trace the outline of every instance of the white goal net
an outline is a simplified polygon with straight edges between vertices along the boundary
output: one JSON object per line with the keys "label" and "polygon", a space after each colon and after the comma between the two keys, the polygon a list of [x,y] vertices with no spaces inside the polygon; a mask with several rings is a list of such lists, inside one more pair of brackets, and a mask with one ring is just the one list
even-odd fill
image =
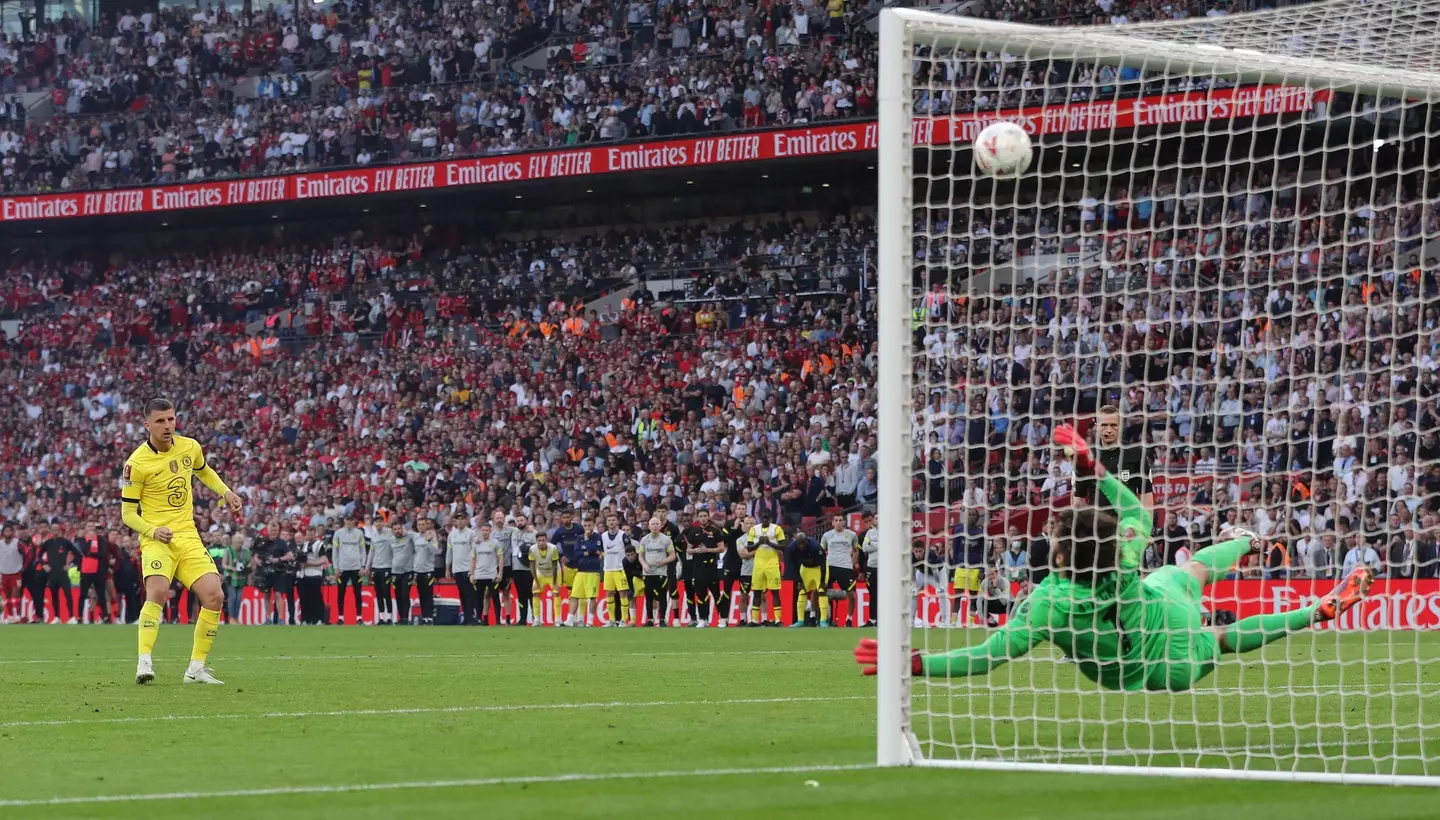
{"label": "white goal net", "polygon": [[[879,762],[1440,785],[1440,378],[1440,117],[1440,1],[1344,0],[1250,14],[1111,28],[1043,28],[891,9],[881,14],[880,181],[881,531]],[[1134,550],[1085,547],[1079,530],[1116,511],[1109,481],[1102,488],[1051,440],[1059,425],[1072,425],[1149,514]],[[989,179],[973,169],[969,140],[996,119],[1021,123],[1036,144],[1033,166],[1016,180]],[[1323,598],[1360,564],[1379,575],[1367,599],[1327,621]],[[1223,563],[1234,526],[1256,533],[1258,550]],[[931,658],[920,675],[910,674],[911,649]]]}

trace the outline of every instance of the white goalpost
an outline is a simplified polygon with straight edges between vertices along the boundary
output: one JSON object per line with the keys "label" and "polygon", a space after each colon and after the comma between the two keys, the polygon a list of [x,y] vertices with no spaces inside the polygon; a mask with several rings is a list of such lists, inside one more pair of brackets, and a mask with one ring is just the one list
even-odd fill
{"label": "white goalpost", "polygon": [[[1440,106],[1440,0],[1334,0],[1255,13],[1115,27],[1039,27],[889,8],[880,14],[878,249],[879,414],[877,763],[991,769],[1440,786],[1440,607]],[[1357,562],[1380,572],[1371,597],[1334,621],[1292,630],[1239,654],[1195,657],[1203,670],[1183,685],[1164,686],[1137,655],[1126,655],[1128,687],[1102,687],[1108,670],[1049,641],[971,677],[911,676],[910,653],[941,654],[975,646],[1014,621],[1038,581],[1057,572],[1048,527],[1079,509],[1108,503],[1050,440],[1056,425],[1071,424],[1118,463],[1109,470],[1142,497],[1155,525],[1137,575],[1153,585],[1233,526],[1259,532],[1265,548],[1207,587],[1192,647],[1236,619],[1247,623],[1314,604]],[[1019,122],[1035,142],[1035,162],[1017,179],[992,179],[973,169],[969,141],[995,120]],[[1098,418],[1119,412],[1119,439],[1101,442]]]}

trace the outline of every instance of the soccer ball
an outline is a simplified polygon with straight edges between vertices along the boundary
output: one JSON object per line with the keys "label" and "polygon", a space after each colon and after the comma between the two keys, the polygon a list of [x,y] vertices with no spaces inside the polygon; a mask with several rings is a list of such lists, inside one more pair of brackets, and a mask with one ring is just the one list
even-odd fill
{"label": "soccer ball", "polygon": [[975,164],[982,172],[995,177],[1008,178],[1020,175],[1029,168],[1033,159],[1033,145],[1030,137],[1021,126],[1011,122],[995,122],[983,129],[975,140],[973,150]]}

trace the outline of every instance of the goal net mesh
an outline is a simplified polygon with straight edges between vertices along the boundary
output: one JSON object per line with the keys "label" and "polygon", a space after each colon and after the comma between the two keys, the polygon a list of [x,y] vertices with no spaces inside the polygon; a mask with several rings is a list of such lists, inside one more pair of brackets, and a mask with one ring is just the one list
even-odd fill
{"label": "goal net mesh", "polygon": [[[932,655],[1003,639],[1030,615],[1025,601],[1048,575],[1066,577],[1047,529],[1069,511],[1109,505],[1050,441],[1057,424],[1075,425],[1153,512],[1153,528],[1139,564],[1138,608],[1112,605],[1124,583],[1096,582],[1088,603],[1052,612],[1028,654],[971,677],[916,676],[910,683],[909,725],[923,762],[992,761],[1397,776],[1440,776],[1440,659],[1440,524],[1439,302],[1436,120],[1427,102],[1440,84],[1440,2],[1323,3],[1263,13],[1101,29],[1043,29],[912,14],[906,29],[908,123],[882,119],[881,129],[909,128],[915,144],[903,205],[881,202],[881,218],[901,212],[912,285],[907,329],[911,572],[906,614],[914,648]],[[1380,573],[1371,598],[1335,622],[1304,629],[1247,654],[1216,654],[1213,625],[1312,605],[1359,561]],[[968,144],[983,125],[1002,119],[1022,123],[1037,144],[1034,166],[1015,182],[979,177]],[[1259,532],[1266,547],[1195,597],[1177,572],[1233,525]],[[1119,638],[1125,660],[1113,665],[1066,631],[1095,621]],[[1100,425],[1108,407],[1118,410],[1118,442],[1102,445]],[[1094,678],[1120,680],[1138,692],[1101,686]],[[1389,78],[1405,87],[1374,94]]]}

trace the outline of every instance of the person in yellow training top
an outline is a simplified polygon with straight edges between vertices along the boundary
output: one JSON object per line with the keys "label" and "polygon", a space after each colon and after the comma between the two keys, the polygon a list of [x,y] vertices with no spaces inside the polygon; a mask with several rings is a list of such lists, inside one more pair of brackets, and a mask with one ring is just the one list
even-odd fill
{"label": "person in yellow training top", "polygon": [[122,474],[121,509],[123,522],[138,534],[146,600],[139,614],[139,655],[135,682],[141,685],[155,680],[151,654],[172,581],[178,579],[200,602],[190,663],[182,679],[186,683],[221,684],[205,663],[217,632],[223,603],[221,577],[194,524],[192,474],[219,496],[231,510],[238,510],[243,503],[206,462],[198,441],[175,434],[176,415],[173,403],[158,397],[144,406],[144,425],[149,438],[126,459]]}
{"label": "person in yellow training top", "polygon": [[[786,538],[784,530],[774,522],[771,510],[761,510],[761,523],[752,527],[748,533],[750,550],[754,556],[754,562],[751,587],[753,593],[751,615],[751,623],[779,626],[781,619],[781,588],[780,557]],[[768,596],[771,603],[771,621],[763,621],[764,602]]]}
{"label": "person in yellow training top", "polygon": [[543,529],[535,532],[536,543],[530,547],[528,559],[533,579],[535,599],[539,608],[539,617],[531,618],[531,626],[544,622],[545,617],[544,609],[545,593],[549,590],[552,609],[552,623],[559,623],[560,605],[561,601],[560,554],[559,548],[549,542],[548,534]]}

